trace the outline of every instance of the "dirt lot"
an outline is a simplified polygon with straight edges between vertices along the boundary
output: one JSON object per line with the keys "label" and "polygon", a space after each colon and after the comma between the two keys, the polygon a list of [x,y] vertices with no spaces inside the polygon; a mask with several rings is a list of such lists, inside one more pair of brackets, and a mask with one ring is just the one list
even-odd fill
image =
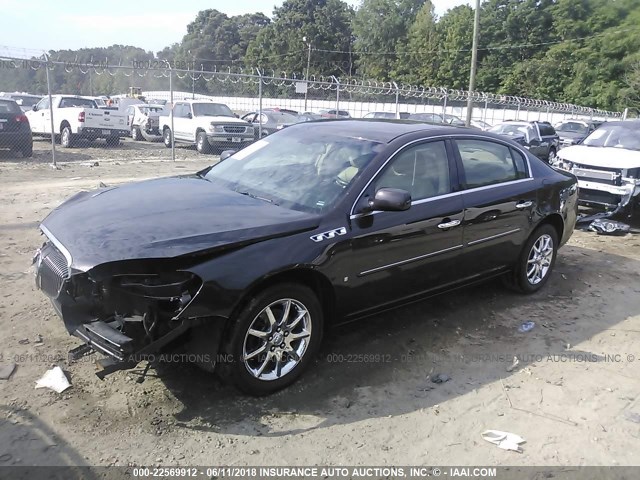
{"label": "dirt lot", "polygon": [[[101,382],[94,374],[93,355],[69,366],[65,352],[78,344],[66,331],[42,293],[36,291],[30,266],[33,253],[42,241],[36,224],[53,208],[75,191],[140,179],[193,172],[214,160],[180,147],[175,164],[162,145],[125,143],[120,148],[79,148],[60,152],[60,170],[50,169],[46,142],[38,141],[34,160],[22,163],[0,153],[0,364],[18,363],[12,378],[0,382],[0,465],[131,465],[413,465],[630,465],[639,464],[640,416],[640,235],[612,238],[578,231],[560,253],[553,278],[541,293],[526,297],[505,291],[499,282],[459,291],[329,332],[316,363],[297,385],[263,400],[245,397],[192,366],[184,364],[162,365],[159,372],[152,369],[142,384],[136,383],[143,369],[117,373]],[[522,454],[503,450],[482,440],[480,433],[487,429],[508,430],[526,438]],[[67,371],[73,387],[62,394],[34,387],[36,380],[55,363]],[[441,384],[431,383],[430,374],[446,373],[452,380]],[[526,320],[536,324],[528,334],[517,330]],[[520,365],[508,372],[514,355],[520,356]]]}

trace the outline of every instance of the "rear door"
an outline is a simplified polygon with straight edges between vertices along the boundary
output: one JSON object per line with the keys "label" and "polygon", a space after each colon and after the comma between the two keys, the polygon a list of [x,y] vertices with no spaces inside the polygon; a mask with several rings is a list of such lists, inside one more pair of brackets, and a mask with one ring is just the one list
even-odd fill
{"label": "rear door", "polygon": [[48,97],[45,97],[37,103],[36,110],[28,113],[31,128],[34,133],[51,133],[50,120],[50,103]]}
{"label": "rear door", "polygon": [[453,141],[463,188],[464,220],[463,224],[465,249],[463,266],[464,276],[471,277],[503,269],[515,262],[524,243],[528,237],[532,222],[532,213],[537,207],[537,197],[538,181],[531,177],[529,164],[524,154],[508,144],[490,139],[478,137],[460,137]]}
{"label": "rear door", "polygon": [[454,191],[457,184],[456,165],[444,140],[421,142],[407,147],[396,154],[365,190],[363,196],[365,200],[373,196],[378,189],[385,187],[407,190],[412,194],[412,205],[408,210],[400,212],[374,212],[369,214],[352,216],[351,221],[353,236],[346,260],[352,270],[349,276],[350,300],[356,310],[356,315],[381,305],[390,304],[442,287],[456,280],[458,275],[458,263],[463,244],[463,234],[461,226],[463,218],[463,206],[460,192]]}

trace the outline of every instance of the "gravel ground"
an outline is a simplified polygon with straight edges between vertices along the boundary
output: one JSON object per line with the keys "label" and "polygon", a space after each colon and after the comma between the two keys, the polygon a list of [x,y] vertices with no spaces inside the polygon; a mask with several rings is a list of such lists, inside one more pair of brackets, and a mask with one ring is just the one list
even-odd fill
{"label": "gravel ground", "polygon": [[[36,225],[48,212],[77,190],[196,171],[216,160],[181,146],[173,163],[163,144],[124,142],[119,148],[106,148],[98,142],[93,146],[58,151],[59,170],[51,169],[47,141],[37,141],[33,160],[19,162],[0,152],[0,365],[18,364],[10,380],[0,380],[0,465],[444,465],[638,465],[640,413],[638,364],[640,357],[640,236],[614,238],[579,231],[560,252],[555,272],[546,288],[533,296],[521,296],[505,290],[498,281],[466,289],[329,331],[321,353],[308,373],[295,386],[264,399],[246,397],[189,364],[161,365],[138,384],[143,368],[113,374],[103,381],[94,376],[96,354],[69,365],[65,353],[78,344],[66,331],[45,297],[35,289],[30,263],[34,251],[43,242]],[[35,381],[54,364],[66,370],[73,386],[61,395],[46,389],[34,390]],[[480,438],[485,429],[505,430],[525,437],[522,454],[502,450]],[[536,322],[532,331],[521,334],[517,328],[526,321]],[[430,381],[439,372],[451,378],[441,385]],[[520,363],[511,369],[513,356],[520,356]]]}

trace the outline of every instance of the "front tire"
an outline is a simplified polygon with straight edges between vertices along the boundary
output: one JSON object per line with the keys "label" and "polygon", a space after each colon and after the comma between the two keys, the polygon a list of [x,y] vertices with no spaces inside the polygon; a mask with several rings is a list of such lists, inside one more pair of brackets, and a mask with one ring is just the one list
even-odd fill
{"label": "front tire", "polygon": [[199,153],[203,154],[207,154],[211,153],[211,146],[208,141],[206,133],[201,131],[197,133],[196,140],[196,148]]}
{"label": "front tire", "polygon": [[140,128],[136,126],[133,126],[131,130],[131,135],[132,139],[136,141],[140,141],[144,139],[143,138]]}
{"label": "front tire", "polygon": [[521,253],[515,268],[508,280],[508,286],[522,293],[529,294],[534,293],[541,289],[548,281],[556,261],[558,246],[558,234],[554,227],[546,223],[535,230],[526,243]]}
{"label": "front tire", "polygon": [[236,317],[234,327],[226,346],[225,351],[230,354],[230,360],[223,368],[223,375],[233,382],[238,389],[250,395],[261,396],[273,393],[294,383],[308,367],[317,353],[321,343],[323,332],[323,311],[316,295],[309,288],[293,284],[285,283],[268,288],[257,294],[241,311]]}

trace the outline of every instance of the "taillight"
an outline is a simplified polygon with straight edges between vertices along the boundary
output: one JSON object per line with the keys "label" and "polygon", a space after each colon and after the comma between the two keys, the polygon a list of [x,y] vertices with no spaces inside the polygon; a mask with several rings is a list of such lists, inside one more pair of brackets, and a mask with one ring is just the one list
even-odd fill
{"label": "taillight", "polygon": [[17,117],[16,115],[15,121],[21,123],[28,123],[28,118],[25,116],[27,115],[18,115]]}
{"label": "taillight", "polygon": [[85,113],[86,112],[82,111],[78,114],[78,122],[85,122]]}

